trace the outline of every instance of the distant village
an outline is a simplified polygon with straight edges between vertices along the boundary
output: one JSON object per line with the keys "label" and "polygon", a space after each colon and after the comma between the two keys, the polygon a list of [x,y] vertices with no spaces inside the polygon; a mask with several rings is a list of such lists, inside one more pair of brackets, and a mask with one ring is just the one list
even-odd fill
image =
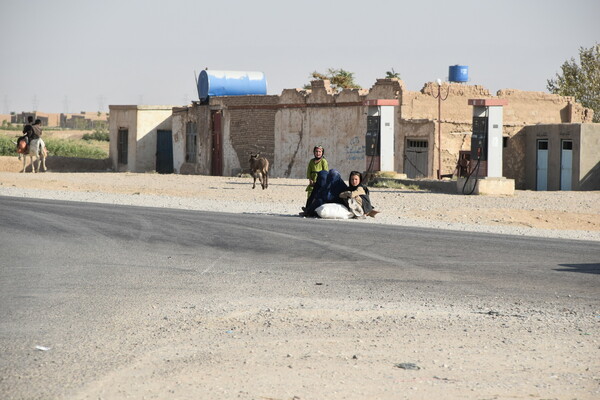
{"label": "distant village", "polygon": [[108,123],[109,113],[105,112],[88,112],[82,111],[79,113],[45,113],[35,111],[31,112],[25,112],[17,113],[13,112],[9,114],[0,114],[0,126],[7,126],[10,124],[24,124],[28,116],[32,116],[34,119],[40,119],[43,126],[53,128],[53,127],[77,130],[91,130],[108,131]]}

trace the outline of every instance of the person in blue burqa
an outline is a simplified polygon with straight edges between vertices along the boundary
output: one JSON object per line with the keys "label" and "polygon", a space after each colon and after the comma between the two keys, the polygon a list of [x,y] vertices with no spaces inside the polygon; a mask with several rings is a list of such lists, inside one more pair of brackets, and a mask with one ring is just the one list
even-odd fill
{"label": "person in blue burqa", "polygon": [[317,179],[314,185],[313,190],[301,215],[306,216],[318,216],[315,210],[320,206],[326,203],[335,203],[344,204],[344,200],[339,197],[340,193],[348,190],[348,187],[342,178],[339,172],[335,168],[328,171],[320,171],[317,176]]}

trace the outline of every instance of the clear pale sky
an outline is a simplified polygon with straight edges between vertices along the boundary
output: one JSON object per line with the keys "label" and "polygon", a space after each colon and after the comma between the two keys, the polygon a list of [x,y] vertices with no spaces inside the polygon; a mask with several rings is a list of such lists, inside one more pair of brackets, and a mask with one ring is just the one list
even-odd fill
{"label": "clear pale sky", "polygon": [[600,0],[422,0],[416,1],[388,0],[217,0],[213,1],[191,0],[0,0],[2,55],[0,59],[0,112],[14,111],[69,112],[108,110],[108,104],[184,105],[198,98],[194,75],[206,67],[217,70],[262,71],[267,77],[269,94],[280,94],[283,89],[300,87],[309,82],[311,72],[339,68],[354,72],[357,83],[368,89],[391,68],[398,72],[409,90],[420,90],[426,82],[448,78],[448,67],[457,64],[469,66],[469,83],[483,86],[493,92],[506,88],[546,92],[546,81],[558,72],[563,62],[573,57],[578,61],[579,47],[588,48],[600,41]]}

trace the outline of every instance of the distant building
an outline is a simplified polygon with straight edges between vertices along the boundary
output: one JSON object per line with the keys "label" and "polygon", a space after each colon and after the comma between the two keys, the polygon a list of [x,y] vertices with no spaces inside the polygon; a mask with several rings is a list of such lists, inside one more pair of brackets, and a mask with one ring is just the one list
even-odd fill
{"label": "distant building", "polygon": [[104,112],[87,112],[83,111],[79,113],[44,113],[36,111],[32,112],[22,112],[18,114],[11,114],[9,122],[16,124],[23,124],[27,122],[27,117],[31,115],[34,119],[40,119],[43,126],[54,127],[58,127],[79,130],[108,130],[108,120],[109,114]]}
{"label": "distant building", "polygon": [[81,111],[83,112],[76,114],[60,114],[60,121],[59,126],[65,128],[83,130],[93,130],[97,129],[108,130],[108,113],[92,112]]}

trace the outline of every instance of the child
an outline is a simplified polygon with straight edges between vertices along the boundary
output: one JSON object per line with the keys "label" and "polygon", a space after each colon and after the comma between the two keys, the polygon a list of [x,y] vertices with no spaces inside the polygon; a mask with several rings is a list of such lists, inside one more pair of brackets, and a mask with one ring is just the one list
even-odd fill
{"label": "child", "polygon": [[348,190],[343,192],[338,196],[345,201],[344,202],[350,211],[358,218],[364,218],[368,216],[374,217],[379,211],[375,211],[370,201],[368,188],[362,184],[362,174],[357,171],[351,171],[349,178],[349,183]]}
{"label": "child", "polygon": [[[313,188],[317,180],[318,174],[321,171],[328,171],[329,169],[327,160],[324,157],[324,148],[321,146],[315,146],[313,150],[314,158],[309,161],[307,169],[307,179],[310,181],[306,189],[307,195],[309,199],[313,191]],[[307,199],[307,207],[310,202]]]}

